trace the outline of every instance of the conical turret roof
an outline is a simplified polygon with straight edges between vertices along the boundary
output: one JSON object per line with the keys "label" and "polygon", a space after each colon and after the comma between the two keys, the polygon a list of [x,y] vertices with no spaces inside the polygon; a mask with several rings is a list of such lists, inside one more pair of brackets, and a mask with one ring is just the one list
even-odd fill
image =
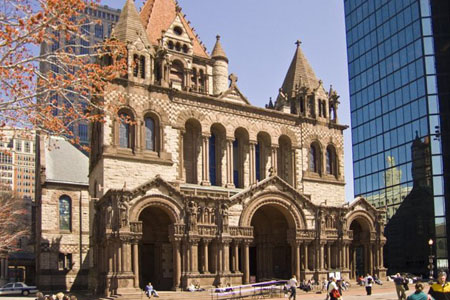
{"label": "conical turret roof", "polygon": [[147,0],[143,6],[140,13],[140,17],[148,36],[149,41],[154,45],[158,45],[159,41],[162,37],[164,32],[166,32],[174,21],[177,16],[179,16],[182,23],[186,30],[189,37],[192,41],[194,55],[206,58],[210,58],[198,37],[195,33],[193,29],[186,20],[184,15],[175,0]]}
{"label": "conical turret roof", "polygon": [[134,42],[137,40],[142,39],[143,42],[148,45],[149,44],[147,36],[144,28],[133,0],[127,0],[122,10],[120,15],[119,20],[113,29],[112,36],[117,39],[124,42]]}
{"label": "conical turret roof", "polygon": [[212,52],[211,57],[217,59],[223,59],[227,61],[228,63],[228,59],[225,52],[222,47],[220,41],[220,35],[217,35],[216,38],[216,43]]}
{"label": "conical turret roof", "polygon": [[286,76],[283,83],[282,87],[282,91],[288,95],[292,95],[293,91],[298,87],[302,87],[303,86],[312,89],[317,89],[320,84],[313,70],[302,51],[300,46],[301,42],[297,40],[297,48],[293,59],[291,63]]}

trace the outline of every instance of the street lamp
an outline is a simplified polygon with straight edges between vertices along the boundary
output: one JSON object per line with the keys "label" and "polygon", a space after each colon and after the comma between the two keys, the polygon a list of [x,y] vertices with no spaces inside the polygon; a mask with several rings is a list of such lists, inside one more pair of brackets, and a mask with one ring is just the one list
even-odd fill
{"label": "street lamp", "polygon": [[430,247],[429,262],[428,266],[429,270],[429,276],[430,284],[433,280],[433,272],[434,266],[433,264],[434,258],[432,250],[433,244],[433,240],[431,239],[428,241],[429,249]]}

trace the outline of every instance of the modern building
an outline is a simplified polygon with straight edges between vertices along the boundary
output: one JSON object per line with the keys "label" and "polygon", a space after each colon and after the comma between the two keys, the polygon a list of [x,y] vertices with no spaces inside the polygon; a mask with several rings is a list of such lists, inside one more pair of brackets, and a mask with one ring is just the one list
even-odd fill
{"label": "modern building", "polygon": [[35,136],[34,132],[19,129],[7,128],[1,129],[0,146],[0,193],[4,192],[11,193],[18,208],[23,208],[26,212],[23,219],[29,229],[25,234],[18,238],[14,246],[15,250],[6,252],[6,258],[1,260],[0,271],[0,281],[20,281],[28,283],[34,283],[34,253],[33,232],[32,228],[33,218],[35,188],[34,184],[35,180]]}
{"label": "modern building", "polygon": [[[429,255],[433,254],[435,268],[448,268],[448,233],[449,216],[446,209],[450,205],[449,162],[449,110],[450,12],[449,1],[429,0],[345,0],[345,12],[350,88],[354,181],[355,195],[361,195],[376,207],[385,209],[387,243],[385,249],[385,263],[390,273],[400,271],[427,274]],[[428,242],[431,238],[433,242],[431,253]]]}
{"label": "modern building", "polygon": [[[95,49],[95,45],[101,44],[105,38],[108,38],[111,34],[112,29],[119,17],[120,13],[120,9],[111,8],[105,5],[105,6],[86,7],[84,14],[79,18],[86,18],[86,24],[81,26],[81,31],[82,37],[77,37],[76,40],[71,40],[67,41],[64,36],[55,31],[54,35],[56,40],[51,44],[42,43],[41,48],[41,53],[44,54],[50,53],[58,50],[66,45],[75,44],[80,46],[72,48],[78,55],[91,54]],[[70,128],[74,136],[79,138],[79,145],[89,145],[89,126],[88,122],[80,121],[75,124],[71,125]],[[43,73],[50,71],[57,73],[61,72],[58,66],[45,63],[41,63],[40,68]],[[64,99],[55,95],[54,97],[60,107],[64,103]],[[59,111],[55,109],[54,113],[58,115]]]}
{"label": "modern building", "polygon": [[1,186],[12,191],[20,198],[25,198],[34,199],[35,162],[35,136],[33,132],[17,129],[2,129],[2,136],[0,139],[0,178]]}
{"label": "modern building", "polygon": [[218,37],[211,55],[206,51],[175,0],[147,0],[139,14],[133,0],[127,0],[113,33],[113,37],[127,44],[129,64],[127,76],[112,82],[104,100],[114,102],[119,96],[126,100],[116,117],[92,125],[89,174],[91,255],[87,255],[86,265],[92,265],[90,281],[92,290],[103,296],[133,299],[140,298],[142,289],[149,280],[158,290],[181,289],[194,282],[204,286],[247,283],[275,278],[287,278],[295,273],[300,278],[322,280],[331,272],[338,272],[346,279],[369,273],[384,277],[382,249],[384,243],[382,214],[362,197],[346,204],[344,188],[343,132],[347,127],[338,123],[338,96],[334,90],[326,91],[306,59],[299,42],[275,103],[267,108],[254,107],[238,88],[237,76],[228,72],[229,60]]}

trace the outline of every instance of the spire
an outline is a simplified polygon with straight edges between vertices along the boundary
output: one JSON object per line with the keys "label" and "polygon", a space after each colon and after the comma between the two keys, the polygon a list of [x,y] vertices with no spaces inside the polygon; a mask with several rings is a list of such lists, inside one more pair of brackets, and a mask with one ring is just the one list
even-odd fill
{"label": "spire", "polygon": [[139,17],[135,4],[133,0],[127,0],[122,10],[120,15],[119,20],[113,29],[112,36],[121,41],[126,42],[134,42],[140,39],[144,42],[142,43],[149,45],[148,39],[143,26]]}
{"label": "spire", "polygon": [[295,44],[297,46],[295,54],[283,83],[282,88],[283,92],[290,96],[295,90],[296,86],[300,87],[304,86],[313,90],[318,88],[320,84],[312,68],[301,50],[301,46],[302,42],[298,39]]}
{"label": "spire", "polygon": [[228,61],[228,59],[221,45],[220,40],[220,35],[217,35],[216,38],[216,42],[214,48],[212,52],[211,57],[217,59],[224,59],[227,63]]}
{"label": "spire", "polygon": [[163,32],[167,32],[170,27],[178,15],[191,41],[192,40],[194,55],[206,58],[210,58],[198,36],[187,20],[181,10],[181,8],[175,0],[147,0],[142,7],[140,14],[140,18],[143,24],[149,40],[154,45],[159,45],[159,41],[163,36]]}

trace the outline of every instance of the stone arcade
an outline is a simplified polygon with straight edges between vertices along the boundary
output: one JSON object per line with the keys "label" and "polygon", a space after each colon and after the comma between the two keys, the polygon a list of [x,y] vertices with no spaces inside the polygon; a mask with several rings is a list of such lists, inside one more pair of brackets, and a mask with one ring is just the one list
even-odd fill
{"label": "stone arcade", "polygon": [[253,107],[237,87],[237,76],[228,74],[228,59],[218,38],[212,53],[208,54],[174,0],[147,0],[139,14],[132,0],[128,0],[113,33],[114,37],[127,43],[129,64],[128,76],[112,83],[105,101],[116,101],[120,97],[126,101],[117,117],[92,126],[92,151],[90,160],[91,232],[91,248],[94,265],[91,274],[90,287],[102,295],[132,298],[150,281],[158,290],[183,289],[192,281],[204,286],[230,283],[237,284],[296,275],[301,279],[322,278],[332,271],[340,271],[345,279],[367,273],[385,276],[382,248],[385,242],[381,214],[360,197],[346,204],[344,197],[343,131],[346,127],[338,123],[338,96],[331,88],[327,93],[307,61],[298,42],[294,57],[275,103],[270,102],[266,108]]}

